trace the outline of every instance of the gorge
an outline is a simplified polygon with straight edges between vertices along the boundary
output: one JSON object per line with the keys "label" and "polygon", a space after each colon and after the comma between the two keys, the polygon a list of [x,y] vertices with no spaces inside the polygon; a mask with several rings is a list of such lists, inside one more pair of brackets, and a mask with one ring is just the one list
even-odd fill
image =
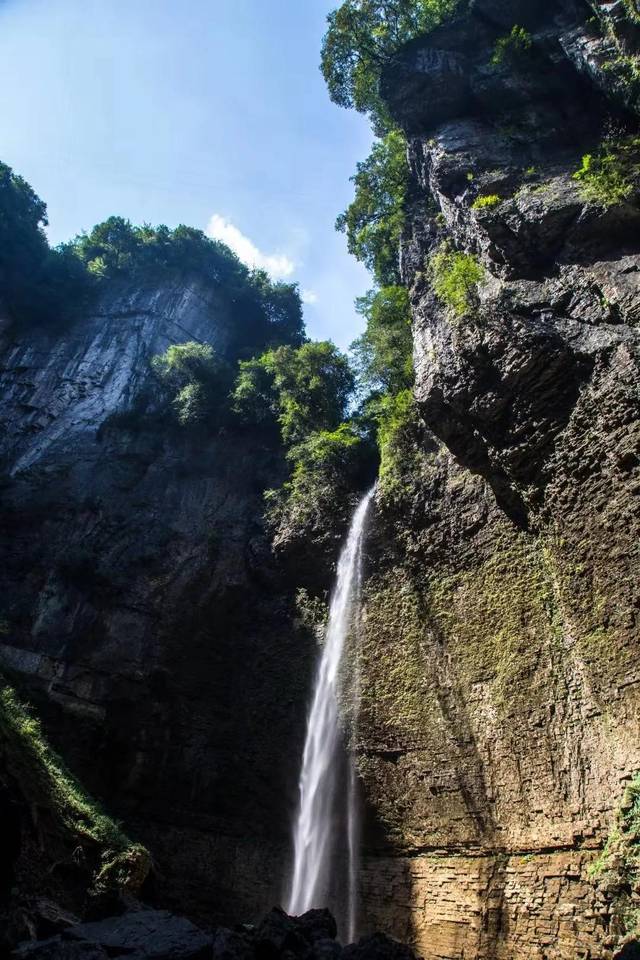
{"label": "gorge", "polygon": [[[346,638],[326,632],[327,598],[352,514],[379,473],[367,518],[359,607],[358,722],[343,710],[362,800],[359,929],[397,937],[427,960],[612,959],[637,957],[640,902],[640,416],[640,152],[638,146],[640,15],[632,3],[568,0],[475,0],[468,10],[399,46],[381,68],[379,95],[401,136],[408,163],[397,285],[409,302],[415,381],[384,400],[373,451],[368,421],[349,417],[349,377],[334,354],[307,341],[289,291],[242,271],[218,249],[197,242],[176,260],[163,251],[183,242],[179,232],[140,241],[129,267],[102,274],[88,296],[50,309],[45,321],[20,322],[6,280],[0,292],[1,551],[0,668],[0,800],[7,840],[0,882],[3,947],[51,936],[73,920],[102,920],[138,901],[184,915],[207,930],[255,921],[279,900],[289,869],[308,708],[320,640],[327,659]],[[298,402],[305,362],[329,372],[337,402],[319,391]],[[329,735],[337,737],[332,665],[327,662]],[[312,425],[306,433],[287,417],[296,403]],[[297,891],[290,894],[292,911],[320,906]],[[91,241],[106,257],[116,231]],[[152,246],[165,260],[137,264]]]}

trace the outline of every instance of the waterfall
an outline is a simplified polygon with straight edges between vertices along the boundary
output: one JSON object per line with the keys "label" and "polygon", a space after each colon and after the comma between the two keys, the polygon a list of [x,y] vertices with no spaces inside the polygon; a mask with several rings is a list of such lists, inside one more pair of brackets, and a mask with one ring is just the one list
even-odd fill
{"label": "waterfall", "polygon": [[343,749],[338,702],[341,663],[348,634],[359,609],[363,539],[367,514],[374,490],[363,497],[354,514],[348,536],[340,555],[335,585],[331,600],[325,642],[316,676],[299,781],[299,801],[294,830],[294,868],[287,909],[289,914],[298,915],[309,909],[326,905],[331,886],[336,884],[334,854],[336,850],[347,851],[348,861],[347,893],[348,935],[350,940],[355,937],[358,840],[357,798],[355,770],[351,756],[344,793],[346,808],[341,813],[347,836],[340,838],[335,837],[335,810],[341,780]]}

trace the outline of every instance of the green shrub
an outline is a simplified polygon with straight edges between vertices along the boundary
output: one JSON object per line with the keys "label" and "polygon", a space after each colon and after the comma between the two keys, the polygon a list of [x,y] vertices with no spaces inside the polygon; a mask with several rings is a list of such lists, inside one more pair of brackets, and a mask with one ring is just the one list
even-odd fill
{"label": "green shrub", "polygon": [[471,204],[472,209],[479,210],[492,208],[498,205],[502,202],[502,198],[496,194],[492,194],[488,195],[480,196]]}
{"label": "green shrub", "polygon": [[486,271],[474,255],[453,250],[445,242],[431,258],[429,262],[429,272],[436,296],[444,303],[459,317],[467,315],[473,307],[479,286],[485,281]]}
{"label": "green shrub", "polygon": [[267,352],[260,357],[241,362],[233,391],[233,409],[245,422],[255,424],[278,423],[283,442],[288,446],[302,442],[313,432],[335,430],[345,416],[346,406],[354,386],[354,378],[347,358],[329,341],[307,342],[298,348],[283,346]]}
{"label": "green shrub", "polygon": [[267,515],[271,526],[302,532],[325,527],[332,516],[341,511],[353,492],[362,489],[375,474],[376,455],[368,436],[360,431],[355,421],[342,422],[334,431],[319,431],[312,433],[288,451],[287,458],[292,468],[291,477],[280,490],[268,491],[266,495]]}
{"label": "green shrub", "polygon": [[151,362],[153,370],[171,395],[171,400],[178,422],[183,425],[193,424],[208,419],[215,419],[223,404],[229,384],[229,379],[226,367],[218,359],[211,345],[191,341],[183,343],[171,345],[164,354],[153,357]]}
{"label": "green shrub", "polygon": [[580,184],[582,196],[587,201],[601,207],[606,208],[628,201],[637,193],[640,180],[640,137],[635,136],[619,140],[612,140],[605,142],[597,153],[583,156],[581,167],[572,175]]}
{"label": "green shrub", "polygon": [[412,426],[417,417],[412,389],[406,389],[396,394],[387,394],[379,400],[376,410],[376,417],[378,424],[378,444],[380,456],[379,486],[383,495],[387,496],[393,493],[403,482],[404,468],[403,464],[406,453],[406,434],[412,432]]}
{"label": "green shrub", "polygon": [[4,767],[35,809],[45,810],[78,842],[89,841],[101,847],[101,861],[96,879],[96,883],[107,885],[124,883],[139,886],[149,870],[150,860],[145,848],[131,841],[116,822],[107,815],[94,800],[89,797],[45,740],[40,724],[30,711],[18,698],[14,690],[0,676],[0,754]]}
{"label": "green shrub", "polygon": [[617,820],[608,837],[600,856],[590,865],[589,874],[591,880],[601,883],[610,905],[612,924],[622,936],[637,935],[640,930],[640,912],[634,898],[634,894],[640,883],[640,774],[636,774],[626,789],[621,806],[617,813]]}
{"label": "green shrub", "polygon": [[501,65],[507,61],[512,61],[519,56],[528,52],[532,49],[533,41],[531,34],[524,28],[515,24],[508,35],[499,38],[496,42],[491,60],[491,64],[495,66]]}

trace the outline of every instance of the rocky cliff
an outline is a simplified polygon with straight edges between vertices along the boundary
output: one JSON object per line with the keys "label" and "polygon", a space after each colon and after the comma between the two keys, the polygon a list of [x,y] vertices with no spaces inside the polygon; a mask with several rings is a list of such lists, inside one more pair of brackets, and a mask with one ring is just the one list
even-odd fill
{"label": "rocky cliff", "polygon": [[[636,844],[640,823],[639,526],[639,194],[624,182],[626,162],[637,183],[638,16],[631,3],[476,0],[469,15],[405,46],[384,71],[382,93],[409,141],[411,191],[401,262],[412,305],[416,376],[415,410],[394,430],[370,527],[363,619],[361,715],[355,742],[367,811],[362,890],[364,923],[415,943],[426,960],[609,957],[633,936],[640,905]],[[84,784],[151,851],[154,867],[144,898],[212,921],[250,919],[280,897],[315,643],[295,612],[297,580],[321,568],[335,536],[288,544],[300,560],[280,566],[263,524],[263,491],[285,477],[281,450],[258,429],[182,430],[168,422],[148,360],[174,343],[195,339],[226,352],[235,332],[228,301],[217,286],[171,270],[160,278],[108,284],[95,307],[58,332],[4,333],[0,355],[1,553],[0,667],[39,707],[46,733]],[[601,201],[575,173],[606,141],[613,145],[616,202]],[[10,859],[35,861],[33,821],[11,803],[0,777],[0,807],[20,829]],[[443,281],[454,268],[463,295],[448,303]],[[0,896],[19,897],[6,869]]]}
{"label": "rocky cliff", "polygon": [[[639,29],[630,5],[477,0],[468,16],[404,47],[384,73],[381,90],[409,139],[412,195],[401,266],[412,300],[418,415],[397,439],[396,463],[381,489],[372,537],[364,632],[363,716],[359,736],[360,768],[371,813],[364,895],[369,915],[405,938],[413,938],[425,958],[604,957],[634,930],[640,895],[635,855],[619,843],[637,806],[637,773],[640,768],[639,577],[640,482],[638,281],[638,187],[620,203],[599,203],[573,175],[611,130],[624,143],[636,132],[632,83],[620,80],[621,64],[635,64]],[[455,310],[438,292],[437,266],[473,268],[463,309]]]}
{"label": "rocky cliff", "polygon": [[[147,896],[211,918],[248,919],[279,899],[289,836],[290,806],[295,802],[296,770],[290,758],[301,750],[313,641],[295,619],[291,592],[273,563],[263,521],[263,490],[282,481],[284,467],[279,446],[250,430],[181,429],[167,417],[149,361],[173,342],[210,342],[223,356],[233,333],[228,299],[214,283],[170,272],[161,279],[110,282],[89,312],[64,328],[5,335],[0,363],[2,482],[2,630],[0,656],[3,671],[37,704],[48,736],[82,783],[152,851],[155,867]],[[24,821],[22,850],[26,852],[32,825]]]}

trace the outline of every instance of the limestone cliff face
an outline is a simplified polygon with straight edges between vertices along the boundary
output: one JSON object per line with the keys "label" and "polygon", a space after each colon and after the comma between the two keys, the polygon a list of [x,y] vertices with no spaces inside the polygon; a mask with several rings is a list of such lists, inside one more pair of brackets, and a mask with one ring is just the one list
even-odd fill
{"label": "limestone cliff face", "polygon": [[[610,126],[636,128],[628,87],[613,81],[605,63],[636,51],[637,31],[621,4],[597,5],[601,21],[586,4],[478,1],[469,16],[407,46],[387,69],[382,92],[409,137],[413,195],[401,262],[413,309],[417,404],[422,421],[406,439],[401,480],[380,493],[372,538],[365,625],[360,767],[372,815],[364,895],[370,916],[415,939],[426,958],[603,957],[634,925],[621,919],[620,896],[635,910],[640,890],[627,880],[603,890],[591,868],[613,826],[627,785],[640,768],[639,578],[640,488],[640,373],[638,199],[606,210],[586,203],[572,174]],[[486,272],[474,309],[459,319],[434,296],[428,261],[447,239],[457,249],[473,254]],[[500,64],[490,64],[495,45],[516,23],[531,32],[531,49]],[[501,200],[474,210],[474,199],[489,194]]]}
{"label": "limestone cliff face", "polygon": [[291,596],[273,564],[262,521],[264,488],[280,483],[283,469],[280,451],[253,433],[182,430],[168,422],[148,360],[174,342],[205,340],[224,354],[232,332],[225,300],[214,285],[176,275],[142,284],[111,285],[91,313],[61,331],[5,336],[0,361],[0,417],[2,424],[1,666],[39,705],[47,734],[85,785],[125,822],[131,835],[149,845],[156,863],[154,886],[146,895],[196,914],[246,920],[278,899],[288,844],[289,804],[295,800],[296,770],[289,757],[300,752],[313,641],[293,622]]}

